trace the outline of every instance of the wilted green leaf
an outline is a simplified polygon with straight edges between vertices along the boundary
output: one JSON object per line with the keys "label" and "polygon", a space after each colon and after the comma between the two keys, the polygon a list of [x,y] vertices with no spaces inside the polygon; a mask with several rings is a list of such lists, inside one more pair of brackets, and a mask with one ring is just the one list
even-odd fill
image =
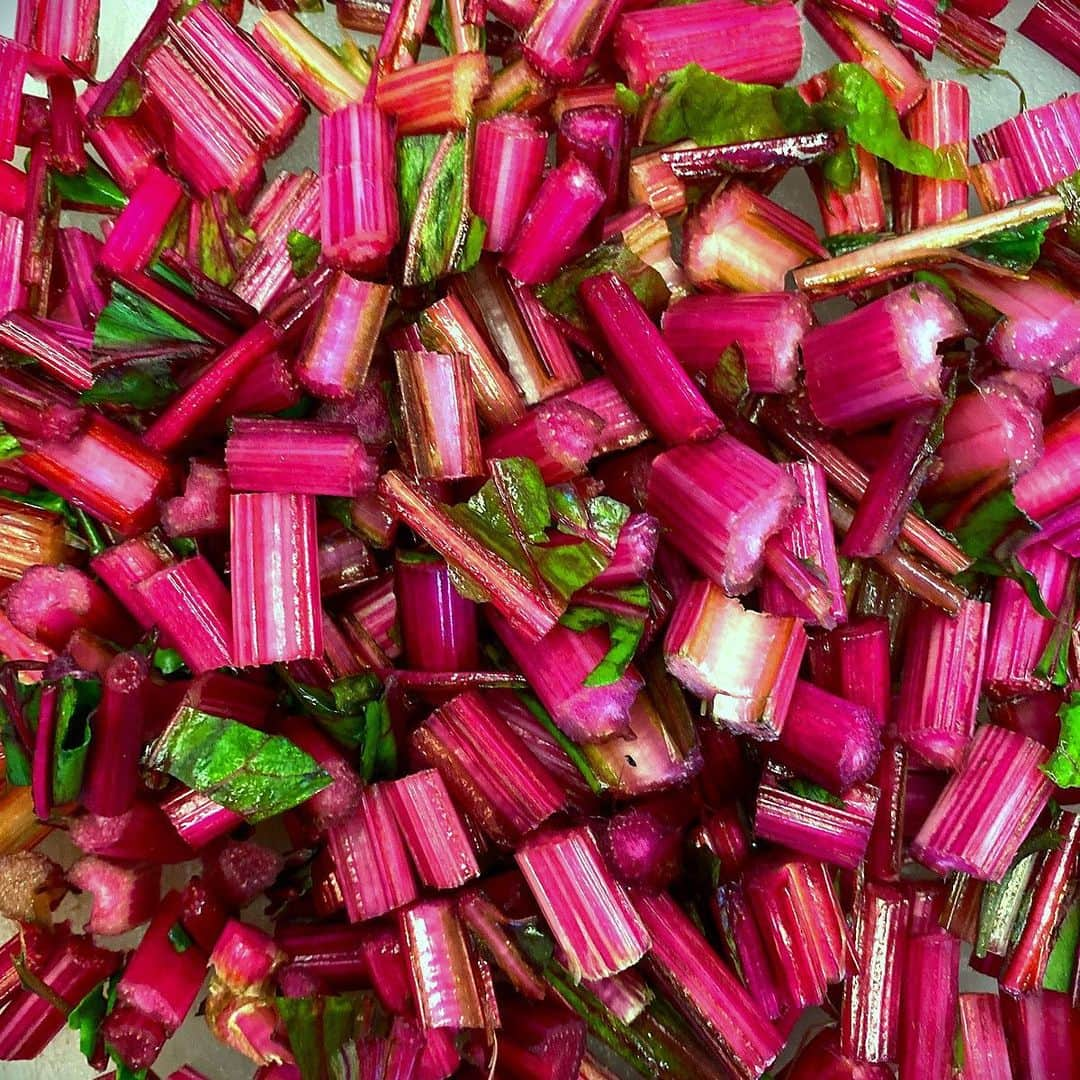
{"label": "wilted green leaf", "polygon": [[1058,744],[1049,760],[1041,769],[1061,788],[1080,787],[1080,693],[1073,693],[1068,701],[1061,708],[1058,714],[1061,724]]}
{"label": "wilted green leaf", "polygon": [[574,326],[584,329],[590,325],[580,299],[580,286],[586,279],[608,272],[614,273],[634,294],[643,307],[654,316],[663,311],[670,298],[670,292],[662,276],[626,246],[622,236],[615,236],[602,243],[565,268],[550,282],[537,289],[537,296],[548,309]]}
{"label": "wilted green leaf", "polygon": [[278,997],[275,1004],[285,1026],[290,1046],[303,1080],[344,1080],[345,1076],[341,1051],[346,1042],[354,1038],[358,1007],[357,995],[324,995],[310,998]]}
{"label": "wilted green leaf", "polygon": [[217,716],[186,706],[179,710],[163,733],[149,749],[146,761],[149,767],[176,777],[192,788],[254,823],[277,815],[305,801],[332,781],[310,756],[284,737],[265,733],[229,718]]}
{"label": "wilted green leaf", "polygon": [[110,300],[99,316],[94,333],[94,346],[102,349],[174,342],[178,341],[199,344],[206,340],[156,304],[118,282],[113,282]]}
{"label": "wilted green leaf", "polygon": [[133,364],[106,370],[97,376],[93,387],[80,395],[80,400],[85,404],[107,404],[130,407],[138,411],[154,410],[165,404],[176,392],[178,387],[171,374],[168,364],[160,361],[149,364]]}
{"label": "wilted green leaf", "polygon": [[294,275],[299,278],[305,277],[313,271],[321,254],[321,245],[320,241],[298,230],[290,230],[286,240],[286,246],[291,262]]}

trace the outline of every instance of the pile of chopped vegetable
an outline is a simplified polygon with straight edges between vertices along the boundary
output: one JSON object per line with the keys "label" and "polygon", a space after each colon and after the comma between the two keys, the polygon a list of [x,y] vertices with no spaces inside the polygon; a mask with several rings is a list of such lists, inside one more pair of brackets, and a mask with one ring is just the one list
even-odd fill
{"label": "pile of chopped vegetable", "polygon": [[[1003,0],[675,0],[341,0],[314,22],[315,0],[160,0],[114,72],[97,72],[98,0],[18,0],[14,37],[0,43],[0,910],[18,929],[0,948],[0,1061],[33,1059],[59,1037],[118,1080],[149,1077],[167,1040],[195,1013],[256,1080],[715,1078],[1037,1080],[1078,1075],[1080,1017],[1080,92],[1067,93],[972,135],[969,76],[998,72]],[[1074,0],[1037,0],[1018,31],[1080,75],[1080,12]],[[805,20],[838,58],[802,82]],[[808,221],[777,188],[790,174],[811,188],[819,211]],[[956,78],[928,79],[921,60],[951,56]],[[191,1062],[170,1080],[208,1080]]]}

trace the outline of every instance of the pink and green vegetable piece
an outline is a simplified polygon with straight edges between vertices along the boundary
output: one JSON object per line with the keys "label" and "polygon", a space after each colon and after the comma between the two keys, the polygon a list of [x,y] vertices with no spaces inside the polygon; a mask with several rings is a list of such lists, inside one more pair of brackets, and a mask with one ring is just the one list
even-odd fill
{"label": "pink and green vegetable piece", "polygon": [[[0,42],[0,911],[18,925],[0,951],[0,1061],[33,1060],[55,1039],[75,1040],[92,1073],[163,1079],[162,1048],[196,1014],[256,1080],[515,1078],[1024,1080],[1074,1075],[1080,1048],[1080,96],[1059,68],[1061,94],[978,131],[979,73],[999,67],[999,0],[699,0],[681,5],[597,0],[336,0],[320,22],[308,0],[159,0],[113,72],[98,71],[99,0],[17,0],[13,36]],[[1018,31],[1074,73],[1080,70],[1080,17],[1072,0],[1036,0]],[[806,25],[837,55],[827,70],[805,73]],[[804,170],[816,210],[788,195]],[[210,1076],[194,1055],[170,1080]]]}

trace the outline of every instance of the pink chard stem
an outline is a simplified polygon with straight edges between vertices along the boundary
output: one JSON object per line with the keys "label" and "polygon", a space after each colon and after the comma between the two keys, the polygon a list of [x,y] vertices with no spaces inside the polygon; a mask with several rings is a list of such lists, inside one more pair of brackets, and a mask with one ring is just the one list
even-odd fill
{"label": "pink chard stem", "polygon": [[586,827],[540,835],[517,851],[515,858],[551,930],[566,956],[569,969],[574,979],[602,979],[619,973],[637,962],[649,946],[649,937],[641,920],[623,891],[606,870],[594,837]]}
{"label": "pink chard stem", "polygon": [[376,465],[350,425],[312,421],[236,418],[226,443],[225,458],[229,485],[234,492],[244,491],[352,497],[373,488],[376,480]]}
{"label": "pink chard stem", "polygon": [[936,608],[919,607],[909,625],[896,721],[901,740],[924,760],[940,768],[956,769],[960,764],[965,750],[974,732],[985,666],[990,607],[981,601],[965,601],[959,614],[951,618]]}
{"label": "pink chard stem", "polygon": [[794,76],[802,59],[803,43],[798,9],[786,1],[757,6],[738,0],[707,0],[703,3],[677,12],[655,9],[627,12],[620,17],[615,36],[616,56],[635,92],[642,92],[664,74],[692,63],[733,80],[775,84],[785,83]]}
{"label": "pink chard stem", "polygon": [[459,353],[449,354],[411,350],[398,350],[395,356],[408,453],[417,478],[448,480],[483,475],[484,466],[480,443],[476,404],[470,381],[468,358]]}
{"label": "pink chard stem", "polygon": [[497,699],[490,692],[468,691],[433,712],[413,734],[411,742],[419,759],[438,769],[455,799],[491,839],[505,848],[517,844],[521,838],[563,807],[566,795],[496,706]]}
{"label": "pink chard stem", "polygon": [[612,273],[584,281],[581,290],[586,309],[608,344],[607,367],[613,380],[635,409],[664,442],[671,444],[707,439],[720,431],[720,422],[627,285]]}
{"label": "pink chard stem", "polygon": [[354,279],[343,272],[336,272],[328,282],[324,296],[296,365],[296,378],[308,391],[319,397],[332,400],[352,396],[360,390],[370,367],[377,339],[389,304],[391,291],[388,286]]}
{"label": "pink chard stem", "polygon": [[548,172],[523,218],[512,243],[504,255],[502,265],[512,277],[526,284],[539,284],[551,280],[571,257],[593,219],[599,212],[606,198],[605,192],[587,166],[572,156]]}
{"label": "pink chard stem", "polygon": [[404,653],[410,667],[422,670],[449,672],[475,670],[479,662],[478,621],[476,604],[462,596],[453,585],[449,568],[443,560],[418,553],[401,553],[395,562],[395,587]]}
{"label": "pink chard stem", "polygon": [[707,701],[710,717],[732,731],[764,739],[776,739],[782,731],[806,645],[806,635],[798,619],[752,612],[708,582],[696,582],[682,594],[670,621],[664,646],[666,666],[690,691]]}
{"label": "pink chard stem", "polygon": [[315,499],[310,494],[262,493],[231,495],[231,581],[234,638],[233,653],[235,665],[243,667],[322,656],[322,625],[317,554]]}
{"label": "pink chard stem", "polygon": [[947,784],[912,843],[912,856],[940,873],[959,871],[983,880],[997,881],[1003,876],[1038,815],[1046,807],[1053,785],[1039,767],[1047,762],[1050,752],[1032,740],[1002,728],[989,725],[977,729],[961,766]]}

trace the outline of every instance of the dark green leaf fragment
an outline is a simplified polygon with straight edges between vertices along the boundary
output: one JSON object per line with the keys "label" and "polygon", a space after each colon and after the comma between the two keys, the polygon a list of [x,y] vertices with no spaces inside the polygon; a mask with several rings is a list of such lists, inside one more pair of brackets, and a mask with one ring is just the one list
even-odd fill
{"label": "dark green leaf fragment", "polygon": [[799,777],[785,777],[780,782],[784,789],[799,797],[834,807],[842,810],[845,804],[841,798],[819,785]]}
{"label": "dark green leaf fragment", "polygon": [[62,517],[69,528],[76,532],[80,530],[80,520],[74,507],[60,496],[48,489],[36,487],[24,492],[7,489],[0,489],[0,497],[10,501],[52,512]]}
{"label": "dark green leaf fragment", "polygon": [[169,366],[166,362],[155,361],[149,364],[132,364],[104,371],[96,377],[94,386],[80,395],[81,403],[94,405],[105,404],[130,407],[138,411],[153,410],[162,407],[176,392],[178,387],[171,374]]}
{"label": "dark green leaf fragment", "polygon": [[[543,584],[564,602],[601,572],[611,557],[595,543],[585,539],[576,544],[547,545],[547,533],[553,523],[549,494],[535,462],[525,458],[508,458],[489,461],[491,477],[467,502],[446,508],[449,514],[482,543],[537,585]],[[465,595],[482,602],[486,598],[451,568],[453,580]],[[611,509],[597,505],[597,512],[603,517],[611,516]]]}
{"label": "dark green leaf fragment", "polygon": [[[664,76],[661,86],[660,101],[647,129],[646,141],[663,144],[689,138],[701,145],[729,145],[816,130],[812,110],[794,89],[736,82],[706,71],[695,63]],[[631,103],[630,92],[622,88],[620,102],[624,108]]]}
{"label": "dark green leaf fragment", "polygon": [[185,953],[194,943],[191,937],[180,923],[176,923],[168,931],[168,939],[174,950],[178,953]]}
{"label": "dark green leaf fragment", "polygon": [[606,791],[605,785],[597,776],[579,745],[568,738],[558,727],[547,711],[532,692],[520,691],[517,696],[533,716],[555,740],[579,771],[594,794],[601,795]]}
{"label": "dark green leaf fragment", "polygon": [[484,225],[471,211],[468,194],[472,151],[472,133],[404,136],[397,145],[399,203],[403,228],[407,229],[402,282],[408,286],[430,283],[450,273],[466,271],[475,265],[482,248]]}
{"label": "dark green leaf fragment", "polygon": [[1044,218],[1027,222],[1021,225],[1007,228],[966,246],[963,250],[969,255],[1020,273],[1028,273],[1040,256],[1042,246],[1051,218]]}
{"label": "dark green leaf fragment", "polygon": [[440,46],[447,55],[453,54],[455,50],[447,19],[445,0],[434,0],[428,22],[428,29],[433,32]]}
{"label": "dark green leaf fragment", "polygon": [[305,277],[313,271],[321,255],[321,245],[320,241],[298,230],[291,230],[287,236],[286,245],[291,262],[294,275],[299,278]]}
{"label": "dark green leaf fragment", "polygon": [[19,456],[23,453],[21,444],[17,438],[0,425],[0,461],[9,460]]}
{"label": "dark green leaf fragment", "polygon": [[578,328],[585,329],[590,325],[580,300],[580,286],[587,279],[610,271],[622,280],[651,315],[659,315],[669,303],[670,292],[662,276],[630,249],[620,234],[608,239],[565,268],[550,282],[539,287],[537,294],[542,303],[552,312]]}
{"label": "dark green leaf fragment", "polygon": [[737,343],[733,343],[724,350],[719,357],[716,365],[708,375],[706,381],[709,396],[720,399],[739,412],[749,401],[751,397],[748,381],[748,374],[743,354]]}
{"label": "dark green leaf fragment", "polygon": [[104,115],[110,117],[129,117],[135,114],[141,105],[143,98],[141,84],[135,76],[129,76],[121,84],[118,90],[104,111]]}
{"label": "dark green leaf fragment", "polygon": [[305,801],[332,781],[330,776],[306,753],[282,736],[268,734],[226,717],[215,716],[188,706],[180,709],[163,733],[149,749],[146,763],[150,768],[166,772],[254,823],[277,815]]}
{"label": "dark green leaf fragment", "polygon": [[844,233],[825,237],[822,241],[823,245],[832,257],[837,257],[858,250],[888,238],[893,234],[886,233]]}
{"label": "dark green leaf fragment", "polygon": [[[666,76],[660,88],[659,103],[645,134],[649,142],[666,143],[689,138],[701,145],[725,145],[821,130],[844,132],[851,146],[859,146],[903,171],[944,179],[966,179],[966,163],[954,149],[935,150],[904,135],[897,112],[873,77],[859,64],[840,63],[825,71],[828,89],[822,101],[812,106],[807,104],[795,89],[735,82],[691,65]],[[850,155],[846,161],[838,158],[829,165],[831,182],[845,188],[855,180]]]}
{"label": "dark green leaf fragment", "polygon": [[912,275],[913,282],[922,282],[931,285],[943,294],[946,298],[955,303],[956,299],[956,294],[950,283],[941,275],[929,270],[917,270]]}
{"label": "dark green leaf fragment", "polygon": [[609,632],[609,650],[586,678],[584,684],[587,688],[609,685],[621,678],[634,658],[643,636],[649,611],[649,595],[647,586],[642,584],[604,594],[612,600],[611,607],[576,605],[568,608],[560,620],[561,624],[577,631],[583,631],[605,625]]}
{"label": "dark green leaf fragment", "polygon": [[1006,488],[980,503],[955,531],[955,538],[962,550],[974,560],[990,555],[1002,540],[1015,528],[1026,524],[1027,520],[1016,504],[1011,490]]}
{"label": "dark green leaf fragment", "polygon": [[955,580],[964,588],[970,587],[980,575],[1011,578],[1021,585],[1034,609],[1044,618],[1055,618],[1054,614],[1046,607],[1034,577],[1023,565],[1013,551],[1005,551],[1000,556],[995,554],[1003,547],[1010,547],[1005,542],[1013,533],[1033,524],[1016,505],[1011,489],[1004,489],[980,503],[956,530],[955,537],[958,546],[974,560],[973,565]]}
{"label": "dark green leaf fragment", "polygon": [[1070,698],[1061,708],[1058,713],[1061,723],[1058,743],[1048,762],[1041,768],[1058,786],[1064,788],[1080,787],[1080,693],[1073,693]]}
{"label": "dark green leaf fragment", "polygon": [[303,1080],[343,1080],[345,1073],[341,1050],[354,1037],[359,1005],[358,995],[331,995],[308,998],[277,997],[276,1005],[285,1027],[288,1040]]}
{"label": "dark green leaf fragment", "polygon": [[51,173],[52,184],[64,202],[76,206],[97,208],[112,211],[121,209],[128,203],[128,198],[103,169],[91,162],[83,173],[72,175],[55,172]]}
{"label": "dark green leaf fragment", "polygon": [[198,204],[197,252],[199,269],[209,279],[227,288],[234,281],[240,264],[255,246],[257,238],[240,211],[233,197],[225,192],[217,192]]}
{"label": "dark green leaf fragment", "polygon": [[1056,934],[1056,939],[1047,963],[1043,981],[1043,989],[1064,993],[1070,993],[1072,989],[1073,974],[1077,967],[1078,948],[1080,948],[1080,903],[1074,902],[1069,908]]}
{"label": "dark green leaf fragment", "polygon": [[175,342],[180,341],[198,344],[204,343],[204,338],[156,304],[118,282],[113,282],[110,300],[99,316],[94,333],[94,346],[103,349]]}
{"label": "dark green leaf fragment", "polygon": [[100,701],[102,684],[96,679],[78,679],[66,677],[60,681],[58,689],[56,733],[54,743],[52,798],[56,806],[74,801],[80,793],[92,734],[90,716]]}
{"label": "dark green leaf fragment", "polygon": [[1058,184],[1057,191],[1065,204],[1066,210],[1065,228],[1067,237],[1071,246],[1075,248],[1080,248],[1080,170]]}
{"label": "dark green leaf fragment", "polygon": [[79,1051],[89,1060],[93,1057],[100,1041],[102,1024],[108,1011],[108,999],[107,990],[110,980],[105,980],[88,993],[84,999],[69,1012],[67,1019],[67,1027],[79,1033]]}
{"label": "dark green leaf fragment", "polygon": [[[298,708],[317,722],[321,728],[337,742],[348,749],[366,748],[373,774],[380,758],[379,747],[371,744],[387,737],[384,728],[385,706],[381,699],[382,683],[374,673],[367,673],[334,681],[329,691],[301,684],[294,679],[281,664],[277,669]],[[384,745],[383,756],[387,752]]]}
{"label": "dark green leaf fragment", "polygon": [[814,107],[814,115],[827,130],[844,130],[850,142],[906,172],[941,179],[967,179],[966,159],[953,148],[932,149],[924,144],[907,138],[901,128],[898,114],[873,76],[861,64],[839,63],[825,72],[828,89],[822,101]]}
{"label": "dark green leaf fragment", "polygon": [[152,666],[165,677],[173,675],[185,674],[188,670],[179,652],[170,648],[155,648],[152,658]]}

